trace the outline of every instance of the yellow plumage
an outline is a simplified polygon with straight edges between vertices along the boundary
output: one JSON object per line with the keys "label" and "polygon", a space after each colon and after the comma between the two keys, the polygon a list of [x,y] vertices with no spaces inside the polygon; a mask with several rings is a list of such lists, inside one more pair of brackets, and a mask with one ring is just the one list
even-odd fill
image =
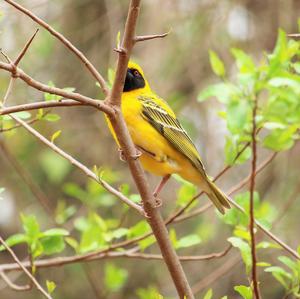
{"label": "yellow plumage", "polygon": [[[127,75],[122,96],[122,111],[132,139],[138,150],[142,152],[140,160],[145,170],[159,176],[167,176],[175,173],[187,180],[200,187],[209,197],[221,213],[224,213],[224,208],[230,208],[226,195],[219,190],[213,182],[207,177],[198,152],[190,138],[180,124],[171,108],[165,101],[152,92],[148,83],[140,66],[133,62],[129,62]],[[115,135],[109,123],[109,126],[115,139]]]}

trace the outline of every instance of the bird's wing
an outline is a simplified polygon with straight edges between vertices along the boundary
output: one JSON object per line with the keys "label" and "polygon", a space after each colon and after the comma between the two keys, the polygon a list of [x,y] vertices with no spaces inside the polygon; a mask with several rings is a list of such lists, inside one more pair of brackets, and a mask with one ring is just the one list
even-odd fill
{"label": "bird's wing", "polygon": [[142,104],[142,116],[177,150],[190,160],[190,161],[200,172],[202,174],[206,176],[204,167],[202,163],[198,152],[196,148],[191,139],[183,128],[180,123],[176,118],[175,114],[167,104],[167,103],[160,99],[154,97],[148,96],[141,96],[138,98]]}

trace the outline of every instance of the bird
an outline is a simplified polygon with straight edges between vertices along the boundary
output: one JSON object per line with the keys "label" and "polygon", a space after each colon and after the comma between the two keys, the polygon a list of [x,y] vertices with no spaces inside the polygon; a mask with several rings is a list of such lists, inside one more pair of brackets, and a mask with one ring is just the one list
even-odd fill
{"label": "bird", "polygon": [[[226,209],[230,208],[228,198],[215,184],[209,177],[201,160],[200,155],[193,142],[177,118],[174,112],[165,100],[161,98],[151,89],[142,69],[137,63],[130,60],[128,66],[121,99],[121,109],[131,137],[136,147],[138,155],[143,168],[150,173],[162,177],[161,183],[158,185],[153,194],[156,197],[172,174],[177,174],[184,179],[199,187],[204,191],[220,213],[224,214]],[[118,145],[117,137],[107,117],[110,130]]]}

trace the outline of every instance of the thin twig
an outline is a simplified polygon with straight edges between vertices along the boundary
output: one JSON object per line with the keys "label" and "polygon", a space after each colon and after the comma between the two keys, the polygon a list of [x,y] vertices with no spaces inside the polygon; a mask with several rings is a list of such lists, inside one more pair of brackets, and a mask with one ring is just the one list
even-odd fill
{"label": "thin twig", "polygon": [[[280,239],[271,232],[264,227],[258,220],[255,220],[255,223],[260,230],[262,231],[289,253],[294,257],[299,260],[300,260],[300,255],[294,250],[286,244]],[[241,211],[241,212],[246,213],[243,207],[242,207],[233,200],[232,198],[228,197],[229,202],[234,206]]]}
{"label": "thin twig", "polygon": [[7,250],[14,260],[28,277],[33,283],[36,287],[46,298],[51,299],[53,298],[45,291],[32,274],[28,271],[26,267],[24,267],[22,263],[18,258],[13,251],[6,243],[2,238],[0,235],[0,241],[5,248]]}
{"label": "thin twig", "polygon": [[16,68],[17,67],[19,63],[22,59],[26,53],[28,49],[32,42],[39,30],[40,29],[36,29],[35,33],[32,36],[28,41],[20,53],[17,58],[14,62],[13,64]]}
{"label": "thin twig", "polygon": [[17,112],[35,110],[43,108],[58,107],[63,107],[82,106],[86,106],[86,104],[73,100],[67,100],[61,99],[63,100],[55,101],[47,101],[30,103],[13,106],[7,107],[0,109],[0,115],[4,115],[13,113]]}
{"label": "thin twig", "polygon": [[106,83],[104,79],[101,75],[93,65],[81,51],[77,48],[64,36],[44,21],[35,15],[30,11],[14,1],[10,0],[4,0],[8,3],[13,6],[20,11],[30,17],[33,21],[37,23],[44,28],[52,35],[54,36],[64,44],[69,50],[75,54],[86,67],[94,77],[99,83],[104,94],[108,96],[109,90]]}
{"label": "thin twig", "polygon": [[256,129],[256,121],[257,103],[257,99],[255,96],[252,118],[252,157],[251,169],[250,184],[249,190],[250,194],[250,201],[249,210],[250,220],[249,224],[250,238],[251,249],[252,265],[252,281],[254,294],[256,299],[260,299],[261,297],[259,288],[258,284],[257,263],[256,249],[255,234],[255,228],[254,205],[254,198],[255,184],[255,180],[257,157]]}
{"label": "thin twig", "polygon": [[61,149],[38,132],[25,122],[19,118],[13,115],[9,116],[21,125],[34,136],[64,158],[68,160],[71,164],[75,166],[85,173],[88,177],[94,180],[103,186],[106,190],[114,195],[122,201],[143,215],[143,211],[142,207],[136,204],[125,196],[120,192],[115,189],[106,182],[100,178],[92,171],[84,165],[68,154]]}
{"label": "thin twig", "polygon": [[[12,290],[19,291],[26,291],[31,289],[31,285],[27,285],[29,284],[22,286],[20,286],[12,282],[9,278],[5,273],[4,271],[0,271],[0,275],[1,277],[4,281]],[[19,267],[21,267],[17,264],[15,264]]]}
{"label": "thin twig", "polygon": [[171,31],[171,28],[168,32],[161,34],[148,35],[140,36],[136,36],[134,39],[135,42],[140,42],[150,40],[156,39],[163,38],[169,35]]}
{"label": "thin twig", "polygon": [[[91,98],[74,92],[70,92],[66,90],[46,85],[40,82],[35,80],[24,72],[21,68],[17,68],[13,65],[6,63],[0,61],[0,69],[6,70],[12,74],[15,72],[15,77],[22,79],[26,83],[30,86],[40,91],[48,93],[57,95],[67,99],[71,99],[94,107],[108,114],[113,114],[114,112],[112,108],[111,108],[102,101]],[[0,112],[1,115],[1,109]]]}
{"label": "thin twig", "polygon": [[[138,252],[133,252],[137,249],[135,247],[125,251],[103,251],[97,255],[93,255],[86,254],[67,257],[56,257],[47,259],[37,260],[35,261],[34,266],[37,268],[41,268],[56,267],[65,265],[70,264],[84,262],[89,262],[107,258],[129,258],[147,260],[163,260],[163,256],[159,254],[150,254]],[[232,248],[230,244],[226,249],[220,252],[213,253],[204,255],[188,256],[179,256],[179,259],[184,262],[189,262],[202,261],[220,258],[225,256]],[[20,267],[18,263],[0,264],[0,271],[19,271]],[[22,262],[23,266],[29,269],[31,266],[29,261]]]}

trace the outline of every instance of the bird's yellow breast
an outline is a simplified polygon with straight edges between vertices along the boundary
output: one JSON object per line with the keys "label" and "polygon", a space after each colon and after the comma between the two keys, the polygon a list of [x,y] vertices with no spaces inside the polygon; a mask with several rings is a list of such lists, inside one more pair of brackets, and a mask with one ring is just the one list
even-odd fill
{"label": "bird's yellow breast", "polygon": [[162,176],[174,173],[179,171],[180,167],[177,161],[181,155],[173,149],[165,138],[149,123],[142,117],[142,104],[132,92],[130,95],[124,94],[122,98],[122,112],[132,139],[135,145],[142,151],[142,155],[140,158],[141,163],[146,170],[154,174]]}

